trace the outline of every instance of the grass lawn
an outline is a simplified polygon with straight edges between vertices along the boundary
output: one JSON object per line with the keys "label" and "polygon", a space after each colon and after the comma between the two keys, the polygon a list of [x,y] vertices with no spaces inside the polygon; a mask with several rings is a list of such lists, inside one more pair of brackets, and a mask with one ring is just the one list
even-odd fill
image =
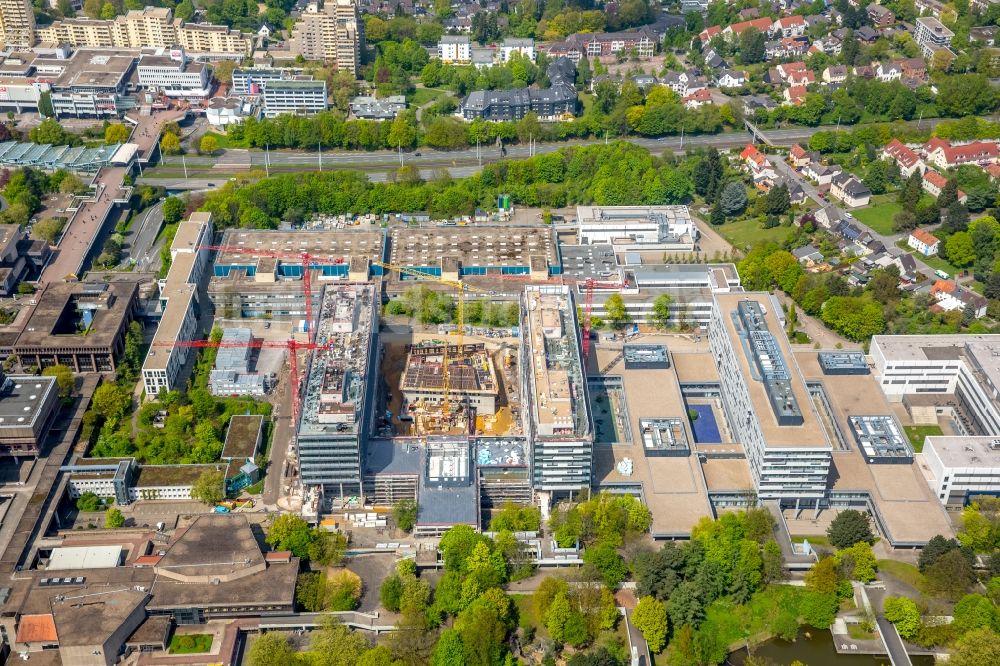
{"label": "grass lawn", "polygon": [[866,631],[861,623],[847,623],[847,629],[850,637],[856,640],[872,640],[877,636],[872,632]]}
{"label": "grass lawn", "polygon": [[928,436],[939,436],[943,435],[942,429],[936,425],[905,425],[904,429],[909,440],[915,452],[921,453],[924,443],[924,438]]}
{"label": "grass lawn", "polygon": [[924,578],[917,566],[904,562],[893,560],[877,560],[878,569],[883,573],[890,575],[907,584],[919,590],[923,590]]}
{"label": "grass lawn", "polygon": [[761,228],[759,219],[743,219],[732,222],[727,222],[720,226],[712,228],[738,250],[742,250],[759,242],[773,241],[780,244],[791,234],[791,228],[787,226],[779,226],[769,229]]}
{"label": "grass lawn", "polygon": [[513,594],[509,594],[518,608],[519,626],[525,629],[534,627],[539,635],[546,635],[546,631],[544,623],[539,621],[535,616],[534,605],[532,601],[532,595],[528,594]]}
{"label": "grass lawn", "polygon": [[870,207],[857,209],[851,211],[856,219],[881,234],[890,236],[893,232],[893,218],[903,207],[888,195],[873,197]]}
{"label": "grass lawn", "polygon": [[[217,132],[206,132],[201,136],[207,136],[214,137],[219,143],[219,148],[224,150],[228,148],[246,148],[241,142],[230,139],[228,134],[221,134]],[[198,139],[198,143],[201,144],[201,139]]]}
{"label": "grass lawn", "polygon": [[252,495],[258,495],[262,493],[264,488],[264,479],[261,480],[243,489],[245,493]]}
{"label": "grass lawn", "polygon": [[409,101],[412,106],[417,107],[436,100],[447,92],[440,89],[428,88],[418,88],[413,93]]}
{"label": "grass lawn", "polygon": [[949,277],[953,277],[961,271],[937,255],[930,256],[926,256],[913,252],[911,248],[907,245],[905,238],[896,243],[898,247],[908,252],[914,256],[918,264],[922,262],[928,266],[936,270],[941,270],[948,273]]}
{"label": "grass lawn", "polygon": [[811,545],[816,546],[825,546],[829,547],[831,545],[827,536],[823,535],[791,535],[791,541],[795,543],[801,543],[808,540]]}
{"label": "grass lawn", "polygon": [[176,635],[172,637],[169,647],[169,653],[174,654],[195,654],[208,652],[212,648],[213,638],[213,634],[194,634]]}

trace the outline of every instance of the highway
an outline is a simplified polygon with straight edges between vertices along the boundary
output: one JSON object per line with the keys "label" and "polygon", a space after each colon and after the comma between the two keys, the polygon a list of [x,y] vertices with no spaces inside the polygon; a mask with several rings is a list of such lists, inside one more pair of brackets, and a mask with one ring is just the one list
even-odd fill
{"label": "highway", "polygon": [[[213,156],[170,157],[165,163],[145,171],[139,182],[164,186],[170,189],[213,189],[234,175],[256,169],[277,173],[327,169],[353,169],[367,172],[373,182],[385,182],[388,173],[398,168],[401,164],[417,167],[424,178],[432,177],[443,168],[453,177],[464,177],[477,172],[481,165],[503,159],[516,159],[530,157],[533,151],[528,145],[507,145],[505,155],[494,145],[482,147],[478,150],[474,147],[452,151],[440,151],[424,147],[413,152],[377,151],[349,151],[339,150],[316,152],[289,150],[230,149]],[[657,138],[627,137],[621,139],[657,153],[668,149],[678,152],[691,148],[711,146],[721,149],[741,147],[753,139],[748,131],[734,131],[715,135],[675,136]],[[764,133],[773,145],[786,146],[807,140],[816,132],[836,130],[837,126],[795,127],[769,130]],[[595,145],[602,143],[600,138],[559,142],[538,143],[534,147],[533,154],[545,154],[567,147]],[[929,119],[920,123],[920,127],[933,127],[939,120]]]}

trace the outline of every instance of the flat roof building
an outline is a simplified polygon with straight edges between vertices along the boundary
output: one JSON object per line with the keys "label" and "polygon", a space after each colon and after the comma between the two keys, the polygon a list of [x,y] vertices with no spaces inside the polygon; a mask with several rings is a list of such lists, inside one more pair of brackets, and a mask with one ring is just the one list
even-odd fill
{"label": "flat roof building", "polygon": [[831,460],[831,444],[819,422],[808,391],[793,357],[785,335],[773,312],[768,295],[763,293],[719,294],[715,296],[716,307],[709,330],[710,347],[720,376],[723,402],[728,419],[737,440],[744,445],[756,489],[761,499],[793,498],[819,500],[825,495]]}
{"label": "flat roof building", "polygon": [[492,416],[496,411],[499,389],[497,374],[490,354],[482,343],[464,344],[460,350],[457,345],[428,343],[408,346],[405,366],[400,381],[400,386],[405,402],[412,407],[429,403],[436,405],[443,402],[445,393],[445,363],[448,367],[448,398],[451,412],[474,409],[478,415]]}
{"label": "flat roof building", "polygon": [[345,498],[362,494],[362,455],[372,427],[376,391],[379,384],[375,377],[378,365],[379,347],[376,340],[380,305],[374,285],[352,283],[326,285],[320,298],[316,339],[325,345],[312,353],[305,374],[303,404],[297,439],[301,481],[307,488],[319,486],[327,497]]}
{"label": "flat roof building", "polygon": [[588,487],[591,481],[593,461],[593,431],[585,373],[582,363],[582,348],[574,298],[568,286],[529,285],[523,291],[522,312],[522,406],[527,418],[528,439],[531,443],[531,466],[534,489],[564,496]]}
{"label": "flat roof building", "polygon": [[282,231],[227,229],[220,244],[227,249],[216,254],[207,292],[219,312],[226,318],[260,318],[305,320],[302,253],[307,253],[313,257],[311,280],[315,291],[317,283],[342,281],[363,282],[368,280],[371,261],[382,261],[384,236],[381,231],[355,230],[310,230]]}
{"label": "flat roof building", "polygon": [[654,249],[690,251],[699,237],[699,232],[686,206],[577,206],[577,229],[579,242],[584,245],[610,244],[617,250],[637,246],[633,249]]}
{"label": "flat roof building", "polygon": [[170,249],[172,260],[166,279],[160,283],[159,309],[161,314],[160,321],[142,368],[142,376],[147,397],[156,397],[160,391],[170,391],[178,388],[177,381],[181,371],[192,354],[192,348],[178,343],[194,340],[198,336],[201,301],[199,288],[207,271],[210,251],[204,248],[212,244],[213,228],[210,213],[197,212],[179,225]]}
{"label": "flat roof building", "polygon": [[939,500],[945,504],[965,504],[977,495],[1000,495],[1000,436],[928,436],[925,441],[921,457],[929,472],[928,481]]}
{"label": "flat roof building", "polygon": [[12,346],[13,353],[18,356],[22,367],[44,368],[58,364],[66,365],[77,373],[100,372],[115,372],[117,361],[124,350],[125,335],[136,314],[138,298],[138,279],[129,279],[104,282],[72,281],[50,283],[34,297],[37,302]]}
{"label": "flat roof building", "polygon": [[45,439],[59,409],[58,389],[55,377],[39,376],[6,375],[0,371],[0,456],[21,457],[35,457],[43,450]]}

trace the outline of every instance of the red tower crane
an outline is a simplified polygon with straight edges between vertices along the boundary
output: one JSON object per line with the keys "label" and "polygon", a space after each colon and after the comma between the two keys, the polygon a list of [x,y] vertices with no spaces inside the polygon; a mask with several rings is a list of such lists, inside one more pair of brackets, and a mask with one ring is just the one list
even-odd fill
{"label": "red tower crane", "polygon": [[297,259],[302,263],[303,279],[303,287],[305,302],[305,314],[307,325],[307,333],[310,343],[315,342],[315,324],[313,320],[311,285],[311,268],[316,265],[337,265],[345,263],[344,257],[326,257],[304,252],[281,251],[234,246],[216,245],[202,245],[196,249],[229,254],[247,254],[251,256],[284,259]]}

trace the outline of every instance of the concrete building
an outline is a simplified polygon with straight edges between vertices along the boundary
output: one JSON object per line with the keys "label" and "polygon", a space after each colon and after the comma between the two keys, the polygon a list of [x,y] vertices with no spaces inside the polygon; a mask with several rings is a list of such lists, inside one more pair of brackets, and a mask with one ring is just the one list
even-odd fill
{"label": "concrete building", "polygon": [[37,30],[38,40],[44,43],[59,44],[97,49],[183,48],[188,52],[207,59],[238,59],[251,54],[253,46],[253,35],[236,32],[227,26],[184,22],[179,19],[173,19],[172,9],[159,7],[147,7],[140,10],[131,10],[111,20],[80,18],[58,20]]}
{"label": "concrete building", "polygon": [[125,335],[137,312],[138,282],[133,280],[116,282],[63,282],[50,284],[36,296],[37,303],[9,349],[20,361],[22,367],[44,368],[58,364],[66,365],[78,373],[101,372],[115,372],[117,361],[124,349]]}
{"label": "concrete building", "polygon": [[209,374],[208,386],[211,393],[217,396],[244,396],[263,397],[267,392],[269,385],[268,378],[261,374],[251,370],[251,361],[253,340],[251,328],[225,328],[220,342],[221,346],[217,352],[214,369]]}
{"label": "concrete building", "polygon": [[70,58],[36,58],[33,63],[35,67],[35,76],[50,80],[52,105],[55,116],[96,117],[118,117],[135,106],[136,101],[129,88],[129,81],[133,75],[136,58],[130,54],[110,54],[94,50],[76,50]]}
{"label": "concrete building", "polygon": [[948,49],[954,36],[953,32],[942,24],[940,20],[931,16],[917,17],[914,35],[915,40],[922,49],[924,57],[930,58],[936,49],[944,48]]}
{"label": "concrete building", "polygon": [[35,44],[35,20],[33,6],[29,0],[0,0],[0,31],[4,47],[29,48]]}
{"label": "concrete building", "polygon": [[584,245],[601,244],[610,244],[617,250],[629,249],[668,250],[691,250],[700,234],[686,206],[577,206],[577,229],[579,242]]}
{"label": "concrete building", "polygon": [[440,38],[437,47],[437,51],[438,59],[447,64],[468,64],[471,60],[471,41],[469,36],[463,36],[445,35]]}
{"label": "concrete building", "polygon": [[349,71],[357,77],[361,62],[361,54],[364,49],[364,24],[360,16],[360,9],[355,0],[328,0],[320,10],[316,3],[310,3],[302,13],[295,24],[289,44],[290,52],[294,55],[300,55],[307,60],[321,60],[331,63],[340,71]]}
{"label": "concrete building", "polygon": [[523,410],[526,415],[526,429],[531,447],[530,461],[532,484],[535,490],[546,494],[549,499],[563,498],[590,486],[593,466],[593,430],[587,384],[582,363],[582,350],[574,298],[569,286],[530,286],[525,287],[522,298],[523,322],[521,353]]}
{"label": "concrete building", "polygon": [[392,120],[401,112],[405,110],[407,106],[406,98],[402,95],[394,95],[380,99],[369,96],[359,96],[352,99],[350,105],[351,114],[354,118],[376,120]]}
{"label": "concrete building", "polygon": [[545,89],[525,88],[507,90],[473,91],[461,103],[459,113],[466,121],[478,118],[497,121],[518,120],[531,111],[542,119],[556,120],[575,115],[577,106],[577,94],[575,86],[575,63],[567,57],[561,57],[552,61],[546,70],[551,87]]}
{"label": "concrete building", "polygon": [[1000,436],[929,436],[925,440],[922,456],[929,472],[928,479],[932,489],[943,504],[959,505],[967,503],[976,495],[1000,495]]}
{"label": "concrete building", "polygon": [[168,54],[144,55],[140,57],[137,67],[137,71],[140,85],[148,89],[161,92],[169,97],[200,100],[208,97],[211,92],[211,79],[207,65],[203,63],[194,63],[187,60],[183,49],[173,49]]}
{"label": "concrete building", "polygon": [[7,375],[0,372],[0,457],[35,457],[41,452],[50,427],[59,409],[58,389],[55,377],[37,376]]}
{"label": "concrete building", "polygon": [[328,108],[326,80],[290,80],[286,79],[268,81],[264,83],[261,97],[263,105],[263,112],[266,117],[272,118],[282,114],[308,115],[324,111]]}
{"label": "concrete building", "polygon": [[760,498],[765,500],[786,498],[811,501],[817,506],[825,495],[831,462],[831,444],[821,427],[810,397],[769,299],[765,293],[715,295],[716,307],[709,330],[709,341],[721,382],[721,391],[727,417],[737,440],[743,444],[756,490]]}
{"label": "concrete building", "polygon": [[213,229],[210,213],[193,213],[189,220],[180,224],[170,248],[172,260],[166,279],[161,282],[159,303],[160,321],[143,365],[142,374],[145,392],[150,397],[158,395],[161,390],[170,391],[178,388],[177,381],[181,371],[193,353],[192,348],[177,344],[195,339],[199,332],[199,321],[202,306],[199,288],[208,269],[210,251],[204,248],[212,243]]}
{"label": "concrete building", "polygon": [[379,347],[376,341],[380,303],[374,286],[368,282],[326,286],[321,299],[316,300],[319,309],[316,339],[325,341],[329,344],[311,355],[305,374],[303,404],[297,438],[300,478],[306,488],[329,500],[360,496],[362,492],[361,458],[372,429],[376,400]]}
{"label": "concrete building", "polygon": [[504,39],[499,48],[497,55],[499,62],[504,63],[509,62],[515,54],[528,59],[534,62],[536,59],[536,52],[534,39],[530,38],[519,38],[509,37]]}
{"label": "concrete building", "polygon": [[[282,231],[227,229],[221,243],[229,251],[217,253],[208,287],[208,293],[218,312],[227,318],[271,318],[305,324],[305,298],[303,292],[303,268],[301,256],[304,251],[312,256],[311,273],[314,308],[318,307],[319,285],[328,282],[364,282],[368,280],[370,262],[383,259],[383,234],[379,231],[355,229],[321,231],[306,230]],[[237,248],[247,248],[244,253]]]}

